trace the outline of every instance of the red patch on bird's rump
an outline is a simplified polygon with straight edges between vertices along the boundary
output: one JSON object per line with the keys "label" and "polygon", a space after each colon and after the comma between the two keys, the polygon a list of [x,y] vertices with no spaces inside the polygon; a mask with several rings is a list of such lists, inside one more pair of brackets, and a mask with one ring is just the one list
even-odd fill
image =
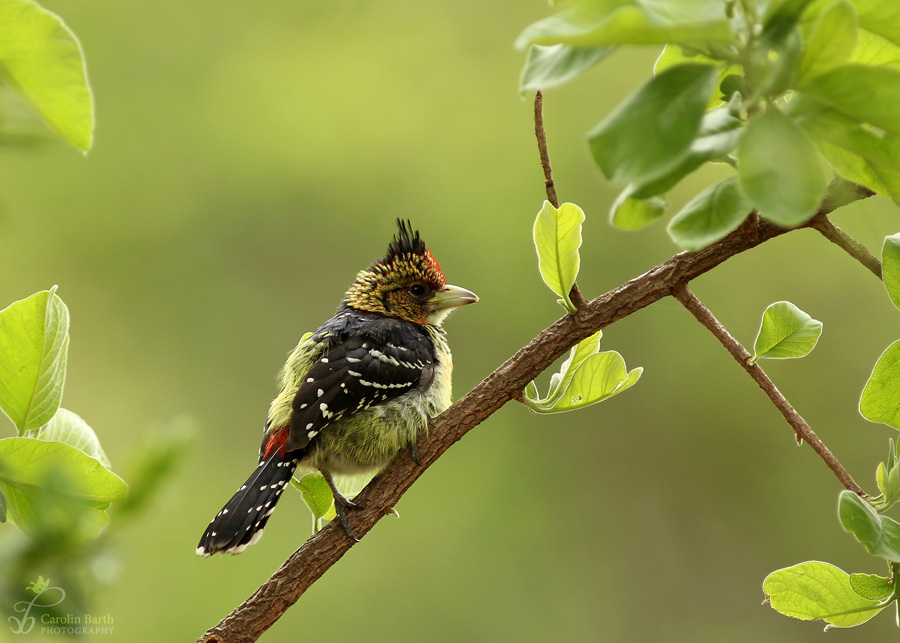
{"label": "red patch on bird's rump", "polygon": [[263,455],[263,459],[268,458],[273,452],[277,451],[280,456],[284,456],[285,452],[285,446],[290,432],[285,428],[274,430],[270,435],[266,444],[265,450]]}

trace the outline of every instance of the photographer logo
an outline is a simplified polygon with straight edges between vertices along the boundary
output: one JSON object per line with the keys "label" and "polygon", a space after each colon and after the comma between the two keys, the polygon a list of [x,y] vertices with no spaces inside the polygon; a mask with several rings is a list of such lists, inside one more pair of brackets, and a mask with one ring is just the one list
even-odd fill
{"label": "photographer logo", "polygon": [[14,611],[22,615],[18,617],[9,615],[8,620],[13,624],[9,627],[14,634],[29,634],[39,622],[41,634],[76,634],[80,635],[91,634],[111,634],[113,630],[113,620],[110,614],[99,616],[88,614],[58,614],[40,613],[42,609],[54,607],[62,603],[66,596],[64,589],[50,586],[50,580],[39,576],[37,580],[27,586],[26,590],[36,594],[30,601],[19,601],[13,607]]}

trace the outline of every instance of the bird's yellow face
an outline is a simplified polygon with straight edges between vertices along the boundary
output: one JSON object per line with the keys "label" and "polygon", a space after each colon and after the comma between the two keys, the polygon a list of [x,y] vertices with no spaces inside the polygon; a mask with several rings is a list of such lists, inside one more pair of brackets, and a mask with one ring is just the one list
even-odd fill
{"label": "bird's yellow face", "polygon": [[401,225],[400,232],[389,246],[387,256],[359,274],[346,295],[345,303],[351,307],[398,318],[417,323],[439,326],[453,308],[478,301],[477,296],[465,289],[448,285],[438,263],[416,233]]}

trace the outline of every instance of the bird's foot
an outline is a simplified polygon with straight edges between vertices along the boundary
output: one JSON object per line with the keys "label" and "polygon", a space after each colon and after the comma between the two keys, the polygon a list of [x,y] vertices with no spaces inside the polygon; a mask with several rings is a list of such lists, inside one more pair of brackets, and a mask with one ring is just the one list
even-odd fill
{"label": "bird's foot", "polygon": [[337,488],[330,474],[323,472],[322,473],[332,492],[334,500],[336,516],[340,525],[351,539],[356,542],[360,542],[360,540],[354,533],[347,521],[345,511],[349,509],[364,509],[364,506],[342,495]]}

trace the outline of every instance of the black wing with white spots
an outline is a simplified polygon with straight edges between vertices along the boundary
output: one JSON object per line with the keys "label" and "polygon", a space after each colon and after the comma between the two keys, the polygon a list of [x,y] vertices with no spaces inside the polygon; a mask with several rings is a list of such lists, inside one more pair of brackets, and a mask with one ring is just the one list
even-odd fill
{"label": "black wing with white spots", "polygon": [[424,391],[433,381],[435,356],[433,345],[425,333],[413,323],[373,315],[375,322],[366,314],[347,310],[335,317],[330,323],[319,330],[313,338],[320,337],[331,346],[309,370],[294,399],[289,439],[286,446],[288,452],[304,447],[330,424],[359,411],[384,402],[417,388]]}

